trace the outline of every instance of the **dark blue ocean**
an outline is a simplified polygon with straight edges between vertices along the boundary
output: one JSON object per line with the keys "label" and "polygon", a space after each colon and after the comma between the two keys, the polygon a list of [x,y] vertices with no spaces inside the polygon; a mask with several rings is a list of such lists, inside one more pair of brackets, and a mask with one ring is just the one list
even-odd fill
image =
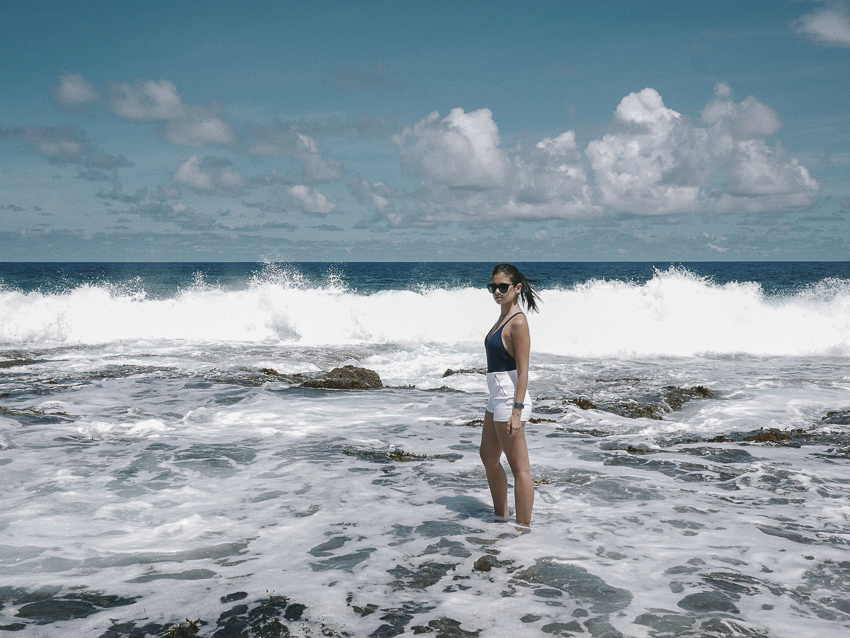
{"label": "dark blue ocean", "polygon": [[[658,271],[680,268],[719,284],[734,282],[756,282],[769,294],[792,292],[827,279],[850,279],[850,261],[841,262],[516,262],[519,268],[539,281],[541,287],[570,287],[593,279],[622,281],[643,284]],[[37,290],[48,291],[62,290],[82,284],[141,282],[150,294],[164,295],[191,285],[199,273],[208,281],[217,282],[226,287],[238,287],[264,268],[265,264],[228,262],[130,263],[59,263],[0,263],[0,280],[5,286],[27,291]],[[311,282],[321,284],[331,272],[351,287],[362,292],[398,289],[416,289],[423,285],[452,288],[473,287],[486,284],[494,264],[473,262],[352,262],[346,263],[307,262],[287,264]]]}
{"label": "dark blue ocean", "polygon": [[[494,519],[478,447],[487,392],[482,341],[500,311],[486,291],[491,263],[4,263],[0,266],[0,629],[21,636],[394,636],[428,634],[441,637],[560,635],[663,638],[844,636],[850,628],[850,262],[619,263],[519,263],[541,294],[540,312],[528,316],[532,345],[529,375],[533,411],[525,430],[536,489],[531,532]],[[312,388],[309,383],[345,365],[377,372],[382,387],[367,390]]]}

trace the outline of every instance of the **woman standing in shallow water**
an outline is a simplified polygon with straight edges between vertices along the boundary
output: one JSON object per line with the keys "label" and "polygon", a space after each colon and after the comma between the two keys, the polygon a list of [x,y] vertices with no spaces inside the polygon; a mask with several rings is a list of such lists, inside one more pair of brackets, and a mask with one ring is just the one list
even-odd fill
{"label": "woman standing in shallow water", "polygon": [[516,523],[523,526],[530,526],[534,494],[524,427],[531,412],[531,401],[527,390],[530,347],[530,336],[526,317],[519,304],[520,298],[529,311],[537,311],[537,297],[528,279],[512,264],[499,264],[494,268],[488,289],[501,309],[500,317],[485,339],[485,349],[487,357],[487,378],[490,397],[485,414],[479,454],[484,465],[497,519],[508,520],[508,481],[500,458],[504,452],[512,471],[514,482]]}

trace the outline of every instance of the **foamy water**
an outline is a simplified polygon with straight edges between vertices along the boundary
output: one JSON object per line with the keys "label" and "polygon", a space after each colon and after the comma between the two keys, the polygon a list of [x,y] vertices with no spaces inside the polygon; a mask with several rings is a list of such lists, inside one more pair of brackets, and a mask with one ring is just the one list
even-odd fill
{"label": "foamy water", "polygon": [[[205,343],[234,342],[312,347],[385,344],[477,347],[481,333],[491,322],[492,301],[480,288],[389,290],[364,295],[337,281],[318,287],[278,274],[252,279],[244,289],[228,290],[200,282],[165,299],[150,299],[145,292],[108,285],[83,285],[61,293],[23,292],[0,289],[0,344],[89,345],[123,341],[189,341]],[[535,351],[565,356],[744,354],[765,355],[850,355],[850,281],[830,279],[792,294],[766,297],[759,284],[750,282],[719,285],[679,268],[657,273],[646,284],[594,280],[565,289],[542,290],[545,312],[532,317]]]}
{"label": "foamy water", "polygon": [[[544,288],[542,312],[529,318],[532,335],[531,387],[537,423],[527,425],[533,476],[538,481],[532,534],[494,520],[477,448],[487,384],[479,373],[442,376],[446,370],[484,366],[482,340],[498,313],[486,291],[464,285],[361,289],[333,275],[320,282],[270,268],[236,287],[203,280],[167,294],[148,294],[143,283],[72,284],[62,290],[24,291],[7,281],[0,290],[0,625],[30,636],[129,636],[133,630],[161,636],[171,623],[202,618],[198,636],[224,636],[272,595],[290,599],[284,621],[295,635],[431,635],[752,636],[839,636],[850,628],[850,500],[847,496],[850,406],[850,283],[833,279],[770,295],[756,282],[718,284],[683,269],[661,270],[642,283],[600,279]],[[312,374],[348,363],[377,370],[387,388],[367,392],[299,389],[261,370]],[[772,443],[745,439],[772,428],[792,438]],[[671,386],[686,392],[699,385],[710,392],[675,404]]]}

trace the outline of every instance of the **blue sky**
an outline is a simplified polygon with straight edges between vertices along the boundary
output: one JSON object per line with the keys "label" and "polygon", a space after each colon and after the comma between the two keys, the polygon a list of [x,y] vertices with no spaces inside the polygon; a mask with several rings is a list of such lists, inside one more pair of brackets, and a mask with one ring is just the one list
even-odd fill
{"label": "blue sky", "polygon": [[765,0],[694,2],[334,2],[65,2],[24,0],[5,4],[0,29],[0,261],[130,261],[383,260],[846,260],[850,254],[850,1]]}

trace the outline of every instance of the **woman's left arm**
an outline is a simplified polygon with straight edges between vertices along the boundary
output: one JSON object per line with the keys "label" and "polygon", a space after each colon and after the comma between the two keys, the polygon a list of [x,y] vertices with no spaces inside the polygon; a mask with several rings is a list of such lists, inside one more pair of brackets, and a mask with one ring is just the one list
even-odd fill
{"label": "woman's left arm", "polygon": [[[514,357],[517,363],[517,377],[515,402],[522,403],[526,395],[528,380],[528,373],[530,353],[530,333],[525,315],[521,315],[512,322],[510,333],[511,340],[514,351]],[[508,421],[508,435],[512,436],[522,428],[521,416],[522,409],[515,407]]]}

